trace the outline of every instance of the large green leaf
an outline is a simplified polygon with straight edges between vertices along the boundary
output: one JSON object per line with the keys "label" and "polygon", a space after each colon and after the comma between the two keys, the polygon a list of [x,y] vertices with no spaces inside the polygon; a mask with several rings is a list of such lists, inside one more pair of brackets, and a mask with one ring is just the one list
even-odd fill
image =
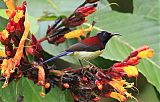
{"label": "large green leaf", "polygon": [[[24,102],[29,102],[27,101],[34,102],[38,102],[36,101],[41,102],[66,102],[66,91],[62,91],[58,88],[56,87],[51,90],[51,92],[44,97],[41,97],[39,93],[42,91],[41,88],[41,86],[39,86],[36,84],[35,84],[31,81],[25,78],[22,78],[22,79],[15,82],[14,80],[12,83],[11,83],[5,88],[4,89],[0,88],[0,97],[2,102],[17,102],[17,98],[20,96],[21,96],[25,97],[23,98]],[[2,81],[1,83],[1,87],[3,85]]]}
{"label": "large green leaf", "polygon": [[[139,47],[145,44],[149,45],[154,49],[156,53],[155,52],[154,60],[157,61],[158,59],[158,50],[159,41],[158,28],[159,26],[157,21],[149,19],[150,18],[144,18],[144,17],[133,14],[134,15],[129,14],[125,14],[114,12],[108,12],[108,14],[105,13],[105,10],[103,13],[102,11],[98,13],[97,18],[99,18],[99,20],[96,25],[95,29],[99,30],[97,31],[104,30],[108,30],[112,32],[118,32],[123,35],[122,37],[118,38],[116,37],[111,40],[106,47],[106,49],[102,56],[103,57],[107,59],[116,60],[122,60],[127,56],[128,56],[133,47]],[[138,66],[141,73],[146,77],[148,81],[156,87],[159,92],[160,92],[160,78],[158,75],[159,72],[160,74],[160,67],[157,65],[152,61],[147,59],[148,60],[143,60]],[[107,23],[107,24],[105,23],[106,21]],[[107,19],[106,17],[107,15]]]}
{"label": "large green leaf", "polygon": [[[121,38],[122,40],[127,42],[131,45],[136,48],[138,47],[146,44],[152,47],[155,51],[155,55],[153,59],[156,63],[157,62],[159,58],[158,59],[159,45],[159,26],[158,22],[149,18],[145,18],[141,16],[134,14],[125,14],[114,12],[107,12],[107,14],[106,15],[105,11],[100,11],[102,12],[97,13],[97,18],[99,19],[96,24],[99,28],[113,32],[117,32],[121,34],[122,36]],[[122,52],[121,50],[120,52]]]}
{"label": "large green leaf", "polygon": [[160,1],[158,0],[151,0],[153,1],[149,0],[144,0],[146,1],[140,0],[134,0],[134,14],[141,15],[148,17],[149,17],[156,20],[160,20],[159,14],[160,12],[159,11],[160,7],[159,4],[160,6]]}
{"label": "large green leaf", "polygon": [[[160,38],[159,31],[159,24],[157,19],[158,17],[158,10],[156,10],[158,7],[158,1],[154,0],[153,1],[147,0],[148,1],[138,0],[134,0],[134,14],[126,14],[110,11],[110,8],[105,8],[101,9],[101,7],[98,7],[97,13],[93,14],[94,16],[95,17],[91,16],[90,15],[89,20],[96,20],[96,28],[95,26],[96,31],[94,32],[97,32],[101,30],[108,30],[114,32],[118,32],[122,34],[123,36],[119,38],[117,37],[113,38],[108,44],[106,47],[105,53],[100,57],[104,57],[101,59],[122,60],[128,56],[133,47],[136,48],[142,46],[143,44],[147,44],[154,48],[156,52],[156,54],[153,59],[154,61],[158,61],[159,60],[158,56],[159,44],[160,44],[158,38]],[[43,15],[43,11],[47,11],[48,13],[52,13],[52,12],[57,15],[62,15],[63,13],[61,12],[72,12],[74,8],[75,8],[82,2],[78,0],[70,0],[66,1],[54,0],[53,4],[48,5],[49,0],[48,1],[40,0],[39,1],[35,0],[27,0],[28,4],[28,11],[32,16],[37,17],[41,16]],[[24,79],[22,83],[24,83],[24,89],[23,87],[24,93],[24,98],[25,102],[31,101],[35,102],[39,101],[40,102],[65,102],[65,97],[63,93],[65,93],[56,88],[52,90],[44,99],[39,96],[40,89],[41,88],[36,85],[34,85],[31,81]],[[140,71],[147,79],[150,83],[154,85],[159,92],[160,92],[160,78],[158,75],[160,72],[160,67],[157,65],[152,61],[148,59],[145,59],[141,61],[140,65],[138,65],[138,67]],[[16,95],[15,90],[14,90],[16,86],[13,81],[7,88],[2,91],[1,96],[1,100],[8,102],[15,100],[17,96],[14,96]],[[58,47],[48,44],[46,41],[42,43],[44,49],[53,55],[56,55],[62,52],[70,43],[69,41],[69,44],[65,43],[61,45]],[[45,35],[46,30],[48,24],[53,24],[53,22],[47,23],[40,22],[40,30],[37,35],[41,37]],[[76,60],[71,57],[70,58],[64,57],[64,60],[69,62],[76,63],[75,61]],[[14,95],[9,95],[8,93],[14,93]],[[55,3],[57,7],[53,6]],[[153,2],[153,5],[149,4]],[[142,6],[139,9],[138,8],[139,6]],[[58,11],[57,8],[61,8]],[[60,98],[59,95],[63,95]],[[65,14],[68,15],[71,13]],[[95,33],[92,34],[95,35]],[[88,25],[90,24],[85,24]],[[102,64],[104,63],[99,63]]]}

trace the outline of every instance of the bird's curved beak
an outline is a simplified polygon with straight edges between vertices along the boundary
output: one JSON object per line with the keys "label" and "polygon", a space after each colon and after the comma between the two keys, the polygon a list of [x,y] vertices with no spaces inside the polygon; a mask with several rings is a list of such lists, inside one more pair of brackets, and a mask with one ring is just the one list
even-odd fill
{"label": "bird's curved beak", "polygon": [[113,36],[118,35],[119,36],[123,36],[118,33],[112,33],[111,35]]}

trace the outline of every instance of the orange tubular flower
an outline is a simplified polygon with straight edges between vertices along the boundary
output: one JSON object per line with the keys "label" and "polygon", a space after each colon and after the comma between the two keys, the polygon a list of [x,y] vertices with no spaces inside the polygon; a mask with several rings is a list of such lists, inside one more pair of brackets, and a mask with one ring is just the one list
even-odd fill
{"label": "orange tubular flower", "polygon": [[14,4],[14,0],[4,0],[4,1],[6,4],[7,8],[8,8],[6,12],[9,18],[11,14],[15,9]]}
{"label": "orange tubular flower", "polygon": [[113,67],[112,70],[117,73],[120,73],[122,76],[127,75],[129,77],[137,77],[138,75],[138,69],[134,66],[126,65],[128,66],[117,67]]}
{"label": "orange tubular flower", "polygon": [[144,46],[142,47],[137,49],[131,53],[131,55],[135,53],[137,53],[134,57],[138,56],[136,57],[140,58],[148,58],[146,57],[151,58],[154,54],[154,50],[150,48],[148,47],[150,46]]}
{"label": "orange tubular flower", "polygon": [[101,82],[97,80],[98,81],[95,81],[96,84],[99,90],[102,90],[103,88],[103,84]]}
{"label": "orange tubular flower", "polygon": [[107,95],[108,96],[112,98],[114,98],[121,102],[126,102],[126,100],[127,100],[125,96],[119,93],[115,92],[112,92]]}
{"label": "orange tubular flower", "polygon": [[5,88],[8,84],[8,79],[10,78],[10,74],[14,72],[15,66],[14,60],[11,58],[9,59],[4,59],[2,64],[1,65],[1,71],[2,75],[6,78],[5,82],[2,87],[3,88]]}
{"label": "orange tubular flower", "polygon": [[45,84],[45,75],[44,68],[42,66],[38,66],[38,85],[44,86]]}
{"label": "orange tubular flower", "polygon": [[84,29],[84,28],[72,31],[64,35],[64,38],[69,39],[74,38],[78,38],[76,39],[81,40],[80,36],[84,36],[85,38],[86,34],[85,36],[85,32],[89,31],[88,32],[92,30],[93,26],[91,25],[88,29]]}
{"label": "orange tubular flower", "polygon": [[69,84],[68,83],[64,83],[63,86],[63,87],[67,89],[68,87],[69,89]]}
{"label": "orange tubular flower", "polygon": [[50,83],[46,83],[45,86],[46,90],[47,89],[51,86]]}
{"label": "orange tubular flower", "polygon": [[127,93],[127,91],[124,87],[124,85],[126,81],[125,80],[121,80],[111,79],[113,80],[109,82],[109,86],[110,85],[120,93],[124,95],[126,91]]}
{"label": "orange tubular flower", "polygon": [[28,36],[30,25],[29,21],[27,19],[25,22],[25,29],[22,37],[20,42],[16,53],[14,57],[14,61],[15,60],[17,65],[19,65],[21,59],[23,55],[23,50],[25,42]]}
{"label": "orange tubular flower", "polygon": [[45,96],[45,93],[44,92],[40,92],[40,96],[43,97]]}
{"label": "orange tubular flower", "polygon": [[152,57],[154,54],[154,50],[152,49],[149,49],[139,52],[137,56],[140,58],[148,58],[146,57],[151,58],[152,58]]}

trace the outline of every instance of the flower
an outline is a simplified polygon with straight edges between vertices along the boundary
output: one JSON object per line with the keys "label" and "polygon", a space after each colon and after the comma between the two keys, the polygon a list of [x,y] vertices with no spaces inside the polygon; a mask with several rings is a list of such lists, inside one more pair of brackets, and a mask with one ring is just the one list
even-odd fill
{"label": "flower", "polygon": [[129,77],[137,77],[138,75],[138,70],[135,66],[125,65],[127,66],[116,67],[112,67],[112,71],[117,72],[115,73],[120,73],[122,76],[127,75]]}
{"label": "flower", "polygon": [[14,73],[16,68],[19,68],[16,66],[19,66],[21,58],[22,58],[23,54],[23,50],[25,41],[28,36],[28,35],[30,24],[28,20],[26,20],[25,23],[25,30],[23,35],[19,44],[19,46],[15,55],[14,58],[4,59],[1,65],[1,71],[2,75],[6,78],[6,80],[3,86],[1,87],[3,88],[7,86],[8,84],[8,80],[10,77],[11,73]]}
{"label": "flower", "polygon": [[129,77],[133,77],[131,76],[136,77],[138,76],[138,69],[134,66],[127,66],[123,68],[124,73]]}
{"label": "flower", "polygon": [[44,86],[45,84],[45,72],[43,67],[42,66],[38,66],[38,85]]}
{"label": "flower", "polygon": [[125,96],[119,93],[115,92],[111,92],[107,94],[106,93],[106,97],[109,97],[114,98],[121,102],[126,102],[126,100],[127,100]]}
{"label": "flower", "polygon": [[17,11],[13,19],[15,20],[12,20],[16,23],[18,23],[21,18],[24,17],[24,11],[22,10],[17,10]]}
{"label": "flower", "polygon": [[1,41],[6,40],[8,38],[9,34],[9,32],[5,29],[1,32],[0,33],[0,37]]}
{"label": "flower", "polygon": [[128,91],[124,88],[124,85],[126,81],[125,80],[121,80],[120,78],[120,80],[112,79],[113,80],[108,83],[110,85],[121,94],[123,94],[121,95],[126,94],[124,93]]}
{"label": "flower", "polygon": [[14,4],[14,0],[4,0],[4,1],[6,4],[7,8],[8,8],[6,12],[9,17],[14,10],[15,10]]}
{"label": "flower", "polygon": [[[142,47],[137,49],[132,52],[131,53],[132,56],[131,57],[136,57],[137,56],[139,58],[148,58],[146,57],[151,58],[154,54],[154,50],[150,48],[148,47],[150,46],[146,46],[146,45]],[[133,56],[133,55],[134,55],[135,56]]]}
{"label": "flower", "polygon": [[139,52],[137,56],[140,58],[148,58],[146,57],[151,58],[154,54],[154,50],[152,49],[147,49],[147,50]]}

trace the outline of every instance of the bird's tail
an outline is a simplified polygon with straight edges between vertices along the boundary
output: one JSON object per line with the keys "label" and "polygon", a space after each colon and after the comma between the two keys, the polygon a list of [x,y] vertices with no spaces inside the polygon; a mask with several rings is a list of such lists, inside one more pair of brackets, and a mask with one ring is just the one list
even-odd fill
{"label": "bird's tail", "polygon": [[44,63],[50,62],[51,61],[57,58],[59,58],[69,54],[72,54],[74,52],[62,52],[62,53],[49,59],[43,62]]}

